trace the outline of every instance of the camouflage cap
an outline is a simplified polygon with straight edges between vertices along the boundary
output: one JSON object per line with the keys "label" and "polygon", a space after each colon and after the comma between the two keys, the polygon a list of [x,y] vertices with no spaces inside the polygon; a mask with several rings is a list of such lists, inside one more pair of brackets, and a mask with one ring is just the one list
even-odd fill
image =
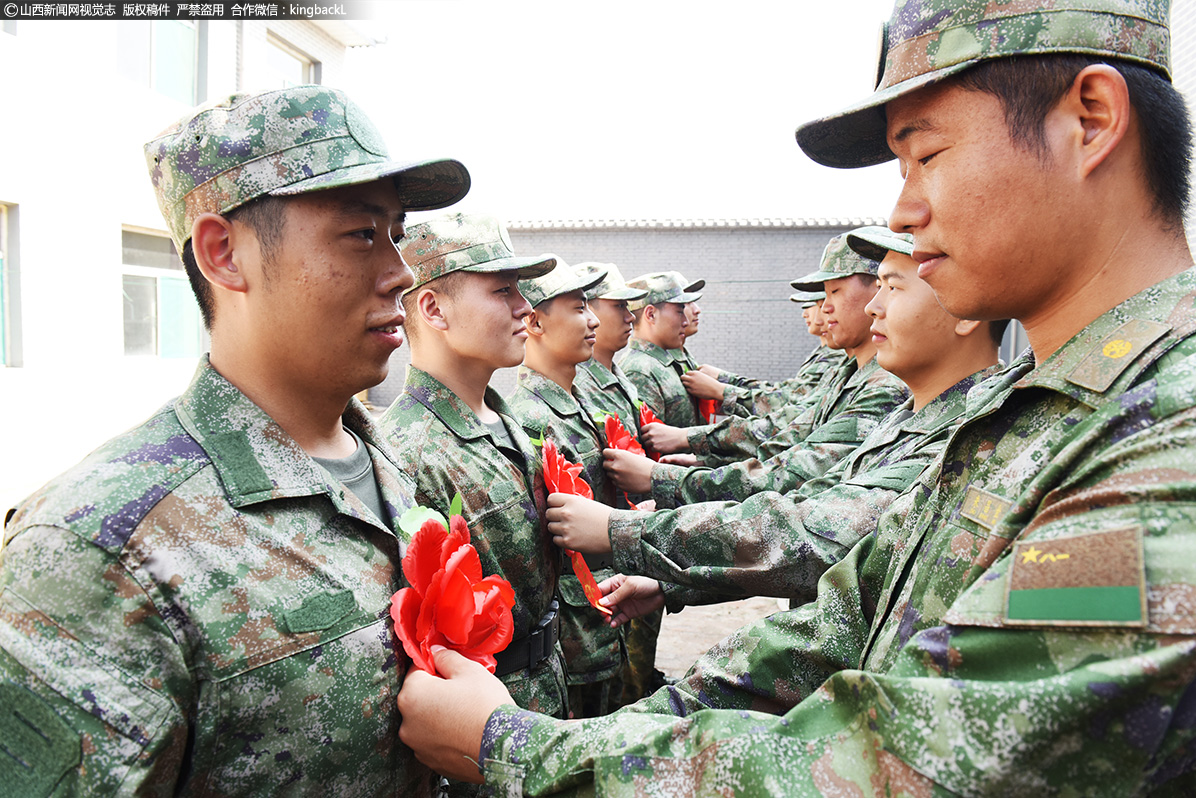
{"label": "camouflage cap", "polygon": [[408,293],[441,276],[458,271],[481,273],[517,272],[519,279],[537,277],[550,272],[557,262],[554,256],[516,257],[506,227],[495,218],[487,215],[467,215],[458,213],[434,219],[409,227],[400,245],[401,254],[415,275],[415,284],[404,293]]}
{"label": "camouflage cap", "polygon": [[682,304],[693,302],[700,298],[701,293],[691,293],[689,289],[695,286],[699,288],[704,286],[704,281],[694,284],[689,283],[681,274],[675,271],[645,274],[628,282],[627,286],[647,291],[642,298],[629,302],[629,307],[635,311],[649,304],[675,303]]}
{"label": "camouflage cap", "polygon": [[845,235],[840,235],[831,239],[824,251],[819,270],[790,282],[793,288],[804,291],[817,291],[822,289],[825,281],[838,279],[857,274],[866,274],[877,275],[879,262],[859,255],[848,246]]}
{"label": "camouflage cap", "polygon": [[803,309],[814,305],[819,301],[824,300],[826,295],[824,291],[812,292],[800,291],[789,296],[790,301],[797,303],[801,303]]}
{"label": "camouflage cap", "polygon": [[574,291],[587,291],[599,284],[606,276],[605,272],[588,272],[582,273],[562,260],[557,258],[555,267],[546,274],[519,282],[519,289],[533,308],[546,301]]}
{"label": "camouflage cap", "polygon": [[159,205],[179,252],[190,238],[193,221],[204,212],[226,213],[262,195],[286,196],[393,177],[405,209],[412,212],[446,207],[463,198],[470,188],[470,174],[459,161],[443,159],[404,163],[389,160],[383,139],[361,109],[338,90],[320,86],[297,86],[254,94],[236,94],[196,108],[143,147]]}
{"label": "camouflage cap", "polygon": [[897,0],[891,19],[882,30],[878,85],[871,96],[837,113],[802,125],[795,134],[802,151],[818,163],[842,169],[880,164],[894,157],[887,145],[885,103],[961,71],[984,60],[1019,55],[1076,53],[1127,61],[1155,69],[1164,76],[1170,78],[1169,0],[1028,0],[1004,3],[987,0]]}
{"label": "camouflage cap", "polygon": [[590,262],[584,262],[573,267],[581,274],[595,274],[602,272],[605,276],[601,281],[586,291],[586,298],[591,301],[595,299],[622,300],[634,300],[643,298],[648,292],[644,289],[638,289],[629,287],[617,266],[613,264]]}
{"label": "camouflage cap", "polygon": [[877,261],[882,261],[889,251],[894,251],[908,256],[912,255],[914,247],[913,235],[905,233],[896,233],[884,227],[874,226],[869,226],[850,231],[846,236],[847,245],[855,252],[865,258]]}
{"label": "camouflage cap", "polygon": [[686,287],[683,289],[688,293],[699,292],[705,285],[705,280],[699,280],[691,282],[679,272],[673,271],[671,274],[675,275],[680,284]]}

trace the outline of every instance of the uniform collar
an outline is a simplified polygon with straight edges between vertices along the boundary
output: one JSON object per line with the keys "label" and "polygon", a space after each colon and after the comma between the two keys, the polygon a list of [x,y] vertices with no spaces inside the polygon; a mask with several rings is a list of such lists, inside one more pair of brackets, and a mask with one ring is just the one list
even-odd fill
{"label": "uniform collar", "polygon": [[618,383],[618,378],[613,369],[607,369],[602,363],[593,358],[578,365],[578,371],[585,370],[600,388],[606,389]]}
{"label": "uniform collar", "polygon": [[1015,361],[1019,376],[1013,388],[1042,387],[1065,394],[1094,408],[1099,406],[1106,394],[1118,392],[1153,364],[1160,354],[1196,330],[1196,270],[1190,269],[1136,294],[1096,319],[1036,367],[1032,351]]}
{"label": "uniform collar", "polygon": [[674,360],[670,350],[667,350],[651,342],[634,337],[631,337],[629,344],[629,349],[636,351],[641,352],[651,357],[664,365],[673,366]]}
{"label": "uniform collar", "polygon": [[[966,409],[968,395],[976,386],[1004,370],[1004,365],[996,364],[967,376],[937,396],[902,424],[903,429],[913,432],[928,433],[942,426],[943,422],[960,417]],[[912,397],[902,406],[912,408]]]}
{"label": "uniform collar", "polygon": [[[265,412],[216,371],[205,354],[200,362],[192,382],[175,404],[175,410],[181,424],[207,454],[219,476],[230,505],[239,508],[272,499],[327,494],[340,512],[369,522],[374,516],[356,496],[331,482],[329,476],[294,439]],[[392,515],[400,514],[411,502],[411,497],[396,475],[401,473],[393,454],[378,432],[363,405],[353,398],[342,417],[344,425],[355,432],[369,446],[372,461],[381,456],[392,469],[375,469],[384,500],[392,506]]]}
{"label": "uniform collar", "polygon": [[579,414],[584,415],[581,405],[575,397],[560,386],[539,372],[521,364],[516,371],[516,385],[534,395],[547,405],[559,416],[566,417]]}
{"label": "uniform collar", "polygon": [[[491,436],[490,432],[468,405],[436,378],[416,367],[408,365],[403,391],[425,407],[458,437],[466,441]],[[487,406],[504,416],[514,417],[506,403],[496,391],[487,386],[484,395],[484,400]]]}

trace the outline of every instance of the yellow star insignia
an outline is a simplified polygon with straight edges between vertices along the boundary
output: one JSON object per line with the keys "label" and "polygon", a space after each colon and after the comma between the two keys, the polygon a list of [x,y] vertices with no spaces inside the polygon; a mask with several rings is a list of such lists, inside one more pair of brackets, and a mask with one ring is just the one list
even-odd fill
{"label": "yellow star insignia", "polygon": [[1023,563],[1034,562],[1039,562],[1038,557],[1041,551],[1032,546],[1032,547],[1022,552]]}

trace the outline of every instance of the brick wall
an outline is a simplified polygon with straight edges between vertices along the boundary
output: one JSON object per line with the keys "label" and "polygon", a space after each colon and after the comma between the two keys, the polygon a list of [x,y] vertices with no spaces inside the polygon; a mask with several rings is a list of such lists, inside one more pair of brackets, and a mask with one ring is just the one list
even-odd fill
{"label": "brick wall", "polygon": [[[652,271],[678,270],[691,280],[704,279],[700,333],[687,345],[699,362],[708,363],[739,373],[771,380],[789,378],[818,341],[807,333],[797,304],[790,302],[790,280],[815,270],[827,241],[838,233],[881,220],[836,220],[828,221],[599,223],[512,223],[509,230],[517,254],[553,253],[570,263],[593,261],[615,263],[627,279]],[[392,356],[390,377],[370,392],[370,401],[377,407],[387,407],[401,390],[410,351],[404,346]],[[498,371],[490,384],[504,396],[513,388],[513,370]]]}

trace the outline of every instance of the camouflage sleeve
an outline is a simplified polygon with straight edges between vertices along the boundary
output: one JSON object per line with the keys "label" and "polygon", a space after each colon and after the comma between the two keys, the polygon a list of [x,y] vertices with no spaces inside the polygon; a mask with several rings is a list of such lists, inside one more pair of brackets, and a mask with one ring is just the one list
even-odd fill
{"label": "camouflage sleeve", "polygon": [[[850,426],[859,423],[871,428],[905,401],[908,396],[908,388],[893,377],[888,377],[866,387],[855,394],[847,405],[821,423],[814,415],[813,408],[794,419],[788,426],[761,442],[757,456],[761,459],[768,459],[802,442],[816,430],[820,436],[831,437],[841,434],[851,435]],[[844,434],[827,429],[836,424],[845,426]]]}
{"label": "camouflage sleeve", "polygon": [[5,790],[24,796],[59,794],[96,795],[123,794],[174,795],[188,741],[188,709],[196,698],[182,650],[150,599],[122,564],[102,550],[54,527],[32,527],[15,536],[5,548],[0,586],[0,734],[6,755],[0,765]]}
{"label": "camouflage sleeve", "polygon": [[[821,574],[840,559],[863,537],[874,531],[881,512],[922,472],[925,462],[911,462],[887,469],[901,474],[865,474],[808,497],[796,492],[784,495],[770,491],[755,494],[742,503],[707,502],[651,513],[613,511],[608,528],[617,570],[723,594],[723,601],[754,595],[786,597],[803,603],[812,599]],[[675,599],[668,606],[674,612],[681,601]]]}
{"label": "camouflage sleeve", "polygon": [[860,445],[878,421],[866,419],[848,419],[841,423],[832,422],[820,428],[804,441],[763,461],[753,458],[715,468],[703,467],[676,470],[658,465],[652,470],[653,496],[657,501],[657,507],[666,508],[707,501],[728,501],[741,502],[754,494],[766,491],[785,493],[800,487],[808,480],[820,477]]}
{"label": "camouflage sleeve", "polygon": [[[480,752],[487,784],[505,791],[500,794],[638,796],[651,792],[653,785],[668,784],[670,794],[706,794],[758,796],[817,794],[813,787],[836,774],[818,766],[828,744],[841,736],[867,734],[867,717],[833,712],[819,687],[834,674],[860,661],[870,621],[863,612],[846,610],[860,605],[861,590],[857,575],[874,581],[884,576],[867,569],[869,547],[865,541],[838,566],[838,579],[825,578],[819,602],[772,616],[741,629],[699,659],[684,682],[663,689],[636,704],[602,718],[565,722],[503,706],[490,715]],[[876,756],[865,739],[862,746],[846,746],[851,757]]]}

